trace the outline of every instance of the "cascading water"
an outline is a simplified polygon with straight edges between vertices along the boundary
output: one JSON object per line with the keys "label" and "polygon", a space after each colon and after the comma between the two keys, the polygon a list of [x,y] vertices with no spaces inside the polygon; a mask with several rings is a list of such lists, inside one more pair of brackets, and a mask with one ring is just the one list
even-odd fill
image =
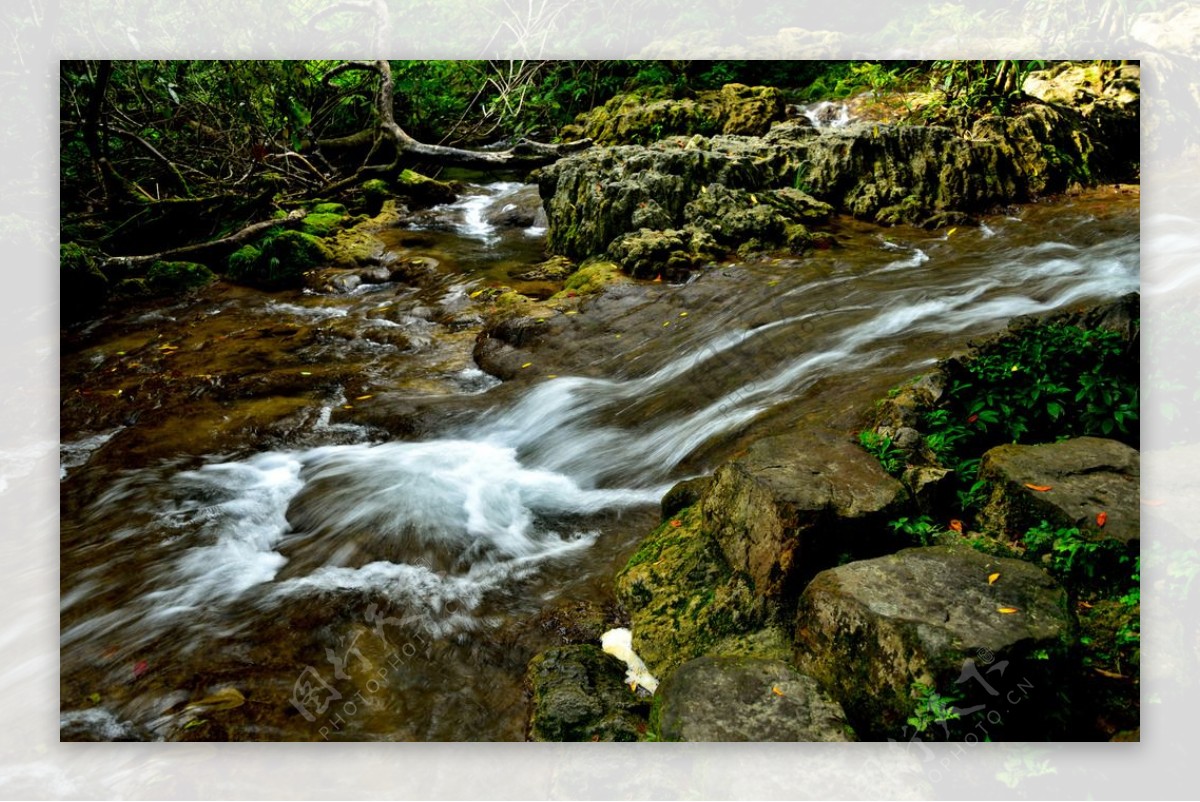
{"label": "cascading water", "polygon": [[[254,648],[268,625],[294,615],[320,622],[311,633],[296,633],[287,658],[260,681],[261,692],[284,711],[295,673],[321,659],[333,621],[352,628],[368,611],[387,606],[413,630],[447,645],[392,684],[404,722],[382,712],[348,727],[341,737],[519,737],[522,711],[518,693],[527,652],[507,645],[501,634],[578,593],[592,594],[653,518],[652,508],[670,485],[694,469],[688,459],[711,451],[757,418],[829,384],[868,400],[965,337],[998,328],[1009,318],[1117,296],[1138,289],[1137,206],[1105,216],[1067,205],[940,236],[858,227],[844,252],[709,271],[684,287],[655,287],[611,324],[649,318],[658,334],[637,339],[637,326],[606,333],[610,349],[572,375],[548,378],[414,442],[359,442],[259,453],[236,459],[213,457],[183,470],[168,464],[127,471],[63,526],[95,554],[63,574],[63,673],[99,684],[128,682],[129,665],[151,660],[172,665],[153,697],[162,706],[193,676],[225,676],[262,658]],[[484,243],[497,234],[480,221],[521,187],[505,183],[444,210],[463,237]],[[315,723],[293,717],[294,710],[244,737],[315,738]],[[344,319],[344,309],[317,311],[274,299],[271,313]],[[148,720],[151,703],[125,696],[120,717]],[[106,442],[73,444],[72,466]],[[152,734],[172,738],[169,725],[158,721]],[[105,654],[102,670],[88,663]]]}

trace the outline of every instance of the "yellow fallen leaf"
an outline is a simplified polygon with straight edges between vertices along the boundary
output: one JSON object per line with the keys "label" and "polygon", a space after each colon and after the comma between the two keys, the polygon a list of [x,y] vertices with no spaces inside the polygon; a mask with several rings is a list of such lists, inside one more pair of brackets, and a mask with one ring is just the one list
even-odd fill
{"label": "yellow fallen leaf", "polygon": [[689,313],[686,311],[684,311],[679,314],[679,317],[687,317]]}
{"label": "yellow fallen leaf", "polygon": [[997,608],[997,612],[1004,614],[1010,614],[1018,612],[1018,608],[1005,606]]}
{"label": "yellow fallen leaf", "polygon": [[527,362],[525,363],[524,363],[520,366],[522,369],[530,367],[533,363],[531,362]]}
{"label": "yellow fallen leaf", "polygon": [[355,398],[354,400],[358,401],[365,400],[372,398],[374,396],[371,394],[365,394],[367,395],[362,395]]}
{"label": "yellow fallen leaf", "polygon": [[469,294],[469,298],[475,299],[482,294],[486,290],[480,289]]}
{"label": "yellow fallen leaf", "polygon": [[993,584],[997,581],[1000,576],[1000,572],[996,572],[988,575],[988,583],[989,585]]}
{"label": "yellow fallen leaf", "polygon": [[354,409],[353,405],[349,404],[342,405],[343,410],[344,409]]}
{"label": "yellow fallen leaf", "polygon": [[670,325],[670,321],[667,321],[663,323],[663,327],[669,327]]}
{"label": "yellow fallen leaf", "polygon": [[554,379],[558,377],[557,374],[547,374],[546,378],[549,379]]}
{"label": "yellow fallen leaf", "polygon": [[750,194],[750,199],[752,204],[757,205],[758,202],[756,196],[752,194],[751,196]]}
{"label": "yellow fallen leaf", "polygon": [[785,695],[783,691],[777,686],[772,686],[772,693],[776,695],[781,697]]}
{"label": "yellow fallen leaf", "polygon": [[578,314],[578,310],[569,310],[564,313],[566,315],[573,315]]}
{"label": "yellow fallen leaf", "polygon": [[313,374],[309,371],[300,371],[300,375],[305,376],[310,376]]}
{"label": "yellow fallen leaf", "polygon": [[184,710],[191,710],[201,708],[209,710],[228,710],[242,706],[246,701],[245,697],[238,689],[230,687],[220,689],[197,701],[189,703]]}
{"label": "yellow fallen leaf", "polygon": [[948,237],[952,235],[957,231],[957,227],[953,227],[949,229],[948,229],[946,233],[947,238]]}

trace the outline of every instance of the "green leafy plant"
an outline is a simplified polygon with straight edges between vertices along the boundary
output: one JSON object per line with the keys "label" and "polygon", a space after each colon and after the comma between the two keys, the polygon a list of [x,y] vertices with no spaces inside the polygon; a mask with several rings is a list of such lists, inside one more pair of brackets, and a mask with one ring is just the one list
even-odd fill
{"label": "green leafy plant", "polygon": [[902,517],[889,521],[888,525],[894,533],[906,536],[915,542],[923,546],[929,546],[934,544],[938,535],[943,534],[946,530],[934,523],[928,515],[923,515],[915,518]]}
{"label": "green leafy plant", "polygon": [[918,733],[926,732],[932,725],[939,724],[945,726],[946,722],[959,719],[960,715],[955,705],[962,700],[960,696],[948,694],[944,695],[937,692],[936,688],[921,682],[915,682],[910,685],[910,695],[916,702],[912,714],[907,718],[907,722]]}
{"label": "green leafy plant", "polygon": [[903,472],[906,462],[903,453],[893,445],[891,438],[880,435],[874,431],[866,430],[859,433],[859,441],[861,446],[875,457],[886,472],[893,476],[898,476]]}

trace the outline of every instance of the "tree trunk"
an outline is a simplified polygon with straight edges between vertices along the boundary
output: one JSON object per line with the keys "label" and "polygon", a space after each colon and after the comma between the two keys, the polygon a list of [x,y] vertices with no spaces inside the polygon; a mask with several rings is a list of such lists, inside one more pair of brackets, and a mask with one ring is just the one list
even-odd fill
{"label": "tree trunk", "polygon": [[[592,145],[591,139],[556,145],[522,140],[505,150],[473,150],[423,143],[414,139],[396,122],[394,112],[394,82],[389,62],[384,59],[371,62],[348,62],[329,72],[325,77],[326,82],[339,73],[354,70],[364,70],[374,72],[380,76],[380,86],[377,98],[376,110],[379,118],[378,128],[374,136],[377,146],[381,138],[390,139],[395,146],[396,158],[391,164],[383,165],[364,164],[353,176],[326,186],[325,191],[334,191],[356,183],[364,177],[399,172],[401,160],[407,157],[431,161],[443,165],[485,169],[530,168],[550,163],[568,154],[586,149]],[[342,139],[361,142],[360,135]]]}

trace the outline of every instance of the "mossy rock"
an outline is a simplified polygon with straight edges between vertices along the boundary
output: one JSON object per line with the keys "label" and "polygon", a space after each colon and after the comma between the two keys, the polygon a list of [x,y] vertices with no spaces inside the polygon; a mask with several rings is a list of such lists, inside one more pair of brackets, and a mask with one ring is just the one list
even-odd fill
{"label": "mossy rock", "polygon": [[634,648],[656,676],[664,676],[681,663],[708,652],[711,647],[728,636],[752,631],[763,622],[764,608],[749,579],[729,567],[716,541],[705,528],[697,506],[680,512],[678,517],[666,521],[647,537],[616,578],[617,597],[630,614]]}
{"label": "mossy rock", "polygon": [[[308,234],[319,237],[327,237],[332,235],[340,229],[346,218],[344,213],[323,213],[313,212],[303,218],[301,231]],[[340,204],[327,204],[338,206]]]}
{"label": "mossy rock", "polygon": [[100,255],[98,251],[84,247],[76,243],[68,242],[60,246],[60,293],[63,320],[71,321],[81,319],[97,311],[109,293],[110,285],[109,280],[99,268]]}
{"label": "mossy rock", "polygon": [[348,214],[347,208],[343,204],[335,202],[324,202],[313,205],[310,209],[310,214],[331,214],[340,216],[344,216]]}
{"label": "mossy rock", "polygon": [[453,202],[459,195],[453,184],[433,179],[411,170],[403,170],[397,178],[396,183],[396,194],[405,197],[418,206],[430,206],[449,203]]}
{"label": "mossy rock", "polygon": [[387,182],[381,179],[372,179],[363,183],[360,187],[367,213],[373,215],[377,214],[382,210],[384,202],[395,194]]}
{"label": "mossy rock", "polygon": [[260,242],[261,247],[247,245],[232,254],[228,261],[228,276],[232,280],[266,289],[275,289],[300,285],[304,271],[333,260],[328,248],[318,237],[299,231],[285,231],[269,236]]}
{"label": "mossy rock", "polygon": [[587,295],[599,292],[608,285],[628,280],[616,264],[607,260],[594,260],[586,263],[567,278],[563,290],[559,295],[567,295],[571,293],[578,295]]}
{"label": "mossy rock", "polygon": [[193,262],[181,261],[157,261],[152,264],[146,275],[146,283],[149,290],[155,295],[167,295],[191,290],[206,286],[216,280],[215,274],[205,265]]}
{"label": "mossy rock", "polygon": [[637,741],[646,733],[649,702],[638,697],[624,682],[626,666],[591,643],[551,648],[536,656],[529,665],[527,677],[533,700],[530,722],[530,739],[536,741]]}

